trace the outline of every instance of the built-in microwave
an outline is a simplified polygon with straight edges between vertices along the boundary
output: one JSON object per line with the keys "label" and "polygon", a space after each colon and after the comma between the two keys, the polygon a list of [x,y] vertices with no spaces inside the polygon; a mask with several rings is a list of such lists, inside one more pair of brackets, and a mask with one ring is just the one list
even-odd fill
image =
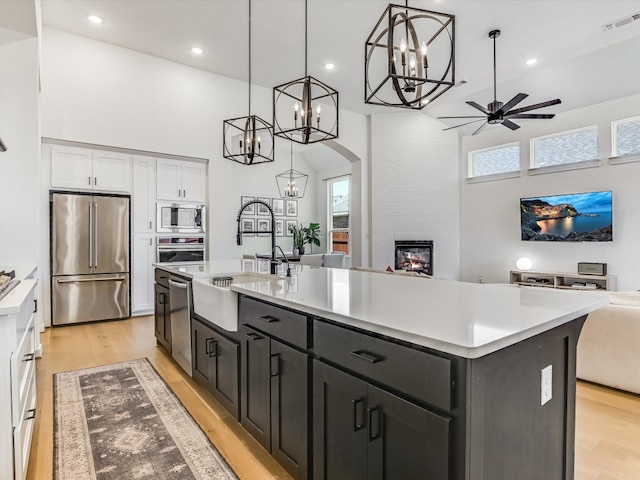
{"label": "built-in microwave", "polygon": [[157,203],[157,233],[204,233],[205,229],[206,209],[205,205],[197,204],[175,203]]}

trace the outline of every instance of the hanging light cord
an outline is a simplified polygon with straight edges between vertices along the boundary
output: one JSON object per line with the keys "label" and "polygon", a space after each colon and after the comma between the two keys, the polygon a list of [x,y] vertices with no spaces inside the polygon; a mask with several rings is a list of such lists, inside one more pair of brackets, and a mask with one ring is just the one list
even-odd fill
{"label": "hanging light cord", "polygon": [[249,61],[248,70],[248,87],[249,91],[248,98],[248,103],[249,117],[251,114],[251,70],[252,72],[251,65],[251,16],[252,12],[251,5],[251,0],[249,0],[249,5],[248,28],[248,34],[249,46],[248,50],[249,54],[248,57]]}
{"label": "hanging light cord", "polygon": [[305,0],[305,75],[303,76],[307,77],[308,76],[307,69],[307,38],[308,34],[307,33],[308,27],[307,8],[308,0]]}

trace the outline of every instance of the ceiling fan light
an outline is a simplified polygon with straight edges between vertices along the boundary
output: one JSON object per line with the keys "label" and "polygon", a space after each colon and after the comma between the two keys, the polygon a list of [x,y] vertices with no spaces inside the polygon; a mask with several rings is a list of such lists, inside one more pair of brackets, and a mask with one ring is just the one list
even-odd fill
{"label": "ceiling fan light", "polygon": [[534,57],[530,58],[525,61],[526,65],[527,65],[531,66],[536,64],[538,61],[538,59]]}

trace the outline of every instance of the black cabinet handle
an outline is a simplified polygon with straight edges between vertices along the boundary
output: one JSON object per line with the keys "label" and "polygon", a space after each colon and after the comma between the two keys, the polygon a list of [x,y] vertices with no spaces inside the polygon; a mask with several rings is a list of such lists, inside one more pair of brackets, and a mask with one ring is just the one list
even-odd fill
{"label": "black cabinet handle", "polygon": [[371,363],[375,363],[383,361],[386,358],[366,351],[364,350],[359,350],[357,351],[351,352],[351,355]]}
{"label": "black cabinet handle", "polygon": [[[382,432],[382,412],[379,407],[367,408],[369,427],[369,441],[372,441],[380,437]],[[374,415],[377,411],[377,425],[374,431]]]}
{"label": "black cabinet handle", "polygon": [[25,420],[30,420],[35,419],[36,411],[36,409],[34,408],[27,411],[27,417],[25,417]]}
{"label": "black cabinet handle", "polygon": [[[361,399],[356,399],[352,400],[353,408],[353,431],[355,432],[365,427],[364,411],[363,406],[364,408],[364,398],[359,398]],[[361,412],[359,416],[358,413],[359,406],[362,408],[360,410]],[[360,424],[358,421],[358,418],[361,418]]]}
{"label": "black cabinet handle", "polygon": [[158,302],[160,305],[164,305],[166,300],[165,299],[166,296],[165,295],[163,292],[158,292]]}
{"label": "black cabinet handle", "polygon": [[260,319],[268,323],[278,322],[280,320],[277,318],[269,315],[265,315],[265,316],[260,317]]}
{"label": "black cabinet handle", "polygon": [[209,356],[209,357],[213,357],[217,356],[217,341],[216,341],[212,338],[207,338],[205,341],[205,354]]}
{"label": "black cabinet handle", "polygon": [[270,356],[270,376],[273,377],[278,376],[280,372],[279,371],[279,354],[274,354]]}
{"label": "black cabinet handle", "polygon": [[28,353],[30,354],[25,354],[23,360],[24,362],[33,361],[35,357],[35,353]]}
{"label": "black cabinet handle", "polygon": [[34,299],[34,308],[33,313],[36,313],[38,310],[38,300],[36,299]]}
{"label": "black cabinet handle", "polygon": [[245,334],[245,335],[252,340],[259,340],[263,338],[262,336],[258,334],[253,332],[250,332]]}

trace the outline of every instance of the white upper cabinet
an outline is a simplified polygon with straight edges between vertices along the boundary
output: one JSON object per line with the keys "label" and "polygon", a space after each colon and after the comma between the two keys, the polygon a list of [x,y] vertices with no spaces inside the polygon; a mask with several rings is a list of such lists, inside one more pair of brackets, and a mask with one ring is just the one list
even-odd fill
{"label": "white upper cabinet", "polygon": [[92,150],[75,147],[52,145],[51,168],[51,186],[74,189],[93,189],[93,183]]}
{"label": "white upper cabinet", "polygon": [[179,160],[161,159],[157,159],[157,198],[160,200],[179,201],[200,202],[204,203],[206,198],[206,165],[203,163]]}
{"label": "white upper cabinet", "polygon": [[112,152],[98,151],[77,147],[53,145],[51,155],[51,187],[75,189],[131,193],[131,155]]}
{"label": "white upper cabinet", "polygon": [[132,199],[133,233],[151,233],[155,232],[156,193],[156,158],[140,156],[134,156],[133,163],[133,195]]}
{"label": "white upper cabinet", "polygon": [[94,189],[107,191],[120,192],[131,192],[131,155],[112,152],[105,152],[93,151],[93,165]]}

